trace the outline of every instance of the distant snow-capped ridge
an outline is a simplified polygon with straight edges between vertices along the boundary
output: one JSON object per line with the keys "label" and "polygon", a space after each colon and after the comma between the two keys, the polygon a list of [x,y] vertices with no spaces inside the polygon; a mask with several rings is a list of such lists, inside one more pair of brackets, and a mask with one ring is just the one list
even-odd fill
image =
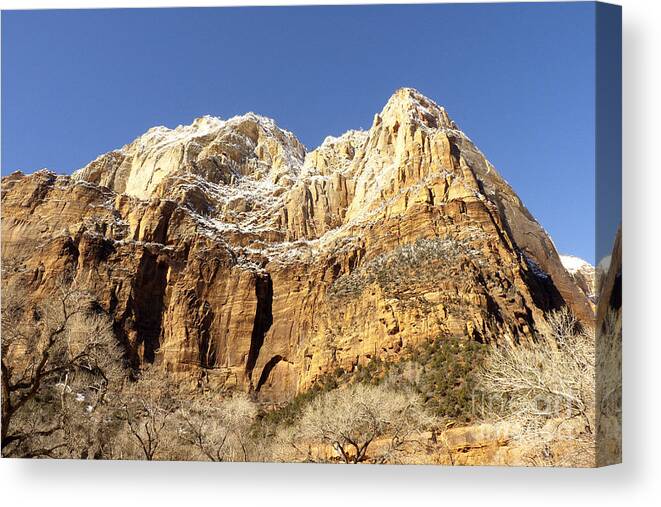
{"label": "distant snow-capped ridge", "polygon": [[561,262],[567,271],[573,274],[579,271],[588,270],[594,270],[594,266],[582,259],[576,256],[568,255],[560,255]]}
{"label": "distant snow-capped ridge", "polygon": [[594,266],[579,257],[570,255],[560,255],[560,259],[563,266],[572,277],[579,288],[583,291],[590,301],[596,304],[596,283],[595,270]]}

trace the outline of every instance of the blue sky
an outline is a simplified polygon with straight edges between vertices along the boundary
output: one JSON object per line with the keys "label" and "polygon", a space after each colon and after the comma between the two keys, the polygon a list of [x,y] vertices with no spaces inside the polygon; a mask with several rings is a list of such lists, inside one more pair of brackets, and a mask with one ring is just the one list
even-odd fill
{"label": "blue sky", "polygon": [[328,135],[337,135],[351,128],[368,128],[393,91],[402,86],[412,86],[442,105],[511,184],[534,215],[551,234],[559,250],[594,261],[594,50],[594,5],[590,3],[549,4],[497,4],[209,9],[22,11],[2,12],[2,175],[18,170],[29,172],[45,167],[68,174],[102,153],[125,144],[153,126],[186,124],[205,113],[225,118],[251,110],[275,118],[279,125],[294,132],[308,148],[314,148]]}

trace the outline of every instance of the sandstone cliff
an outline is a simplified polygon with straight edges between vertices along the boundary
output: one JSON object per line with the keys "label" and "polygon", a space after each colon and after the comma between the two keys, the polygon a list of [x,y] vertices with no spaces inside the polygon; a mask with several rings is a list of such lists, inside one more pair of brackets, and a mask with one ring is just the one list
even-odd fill
{"label": "sandstone cliff", "polygon": [[589,326],[595,318],[588,299],[562,265],[552,242],[512,189],[442,108],[413,89],[396,91],[367,132],[351,131],[308,152],[293,134],[278,127],[275,122],[252,113],[226,120],[204,117],[174,129],[155,127],[125,147],[103,155],[69,177],[42,170],[28,176],[18,172],[2,179],[2,256],[9,282],[26,286],[35,297],[46,297],[56,287],[59,272],[72,271],[78,284],[90,291],[114,320],[116,330],[135,366],[147,362],[191,382],[203,382],[250,391],[263,400],[284,400],[310,386],[320,375],[341,368],[349,371],[375,357],[394,357],[404,347],[440,336],[457,335],[483,342],[531,340],[544,312],[566,303]]}

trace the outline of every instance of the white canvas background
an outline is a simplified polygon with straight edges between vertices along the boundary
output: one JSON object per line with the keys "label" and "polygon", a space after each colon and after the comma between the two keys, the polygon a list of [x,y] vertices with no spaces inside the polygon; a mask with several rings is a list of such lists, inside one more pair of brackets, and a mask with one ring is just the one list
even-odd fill
{"label": "white canvas background", "polygon": [[[624,8],[624,280],[624,465],[595,470],[478,468],[255,464],[173,463],[0,460],[0,503],[13,506],[48,505],[151,505],[187,507],[191,505],[291,506],[344,505],[376,506],[383,505],[425,506],[482,505],[492,507],[582,505],[649,505],[661,498],[661,408],[661,318],[659,237],[661,213],[661,165],[658,158],[661,151],[661,72],[659,66],[661,50],[661,2],[650,0],[620,0]],[[224,1],[146,0],[132,1],[0,0],[2,9],[217,5],[259,5],[329,3],[352,3],[343,1]],[[360,3],[396,3],[364,1]]]}

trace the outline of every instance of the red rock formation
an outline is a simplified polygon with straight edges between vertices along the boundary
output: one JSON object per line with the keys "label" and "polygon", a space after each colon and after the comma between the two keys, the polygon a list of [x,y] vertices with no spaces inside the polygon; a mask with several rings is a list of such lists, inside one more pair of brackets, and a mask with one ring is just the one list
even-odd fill
{"label": "red rock formation", "polygon": [[122,149],[105,154],[71,176],[59,176],[43,170],[28,176],[17,172],[2,180],[2,257],[14,269],[6,275],[11,283],[25,283],[36,297],[45,297],[53,289],[59,272],[69,269],[114,318],[116,330],[136,365],[146,361],[192,382],[204,381],[251,391],[266,399],[283,400],[308,387],[319,376],[340,367],[350,370],[376,356],[394,358],[403,347],[443,335],[459,335],[482,341],[530,340],[544,312],[566,303],[588,324],[595,320],[588,301],[563,267],[551,240],[500,175],[439,105],[411,89],[397,90],[367,132],[352,131],[308,153],[291,133],[279,129],[273,121],[251,114],[225,121],[206,117],[178,129],[155,128]]}

